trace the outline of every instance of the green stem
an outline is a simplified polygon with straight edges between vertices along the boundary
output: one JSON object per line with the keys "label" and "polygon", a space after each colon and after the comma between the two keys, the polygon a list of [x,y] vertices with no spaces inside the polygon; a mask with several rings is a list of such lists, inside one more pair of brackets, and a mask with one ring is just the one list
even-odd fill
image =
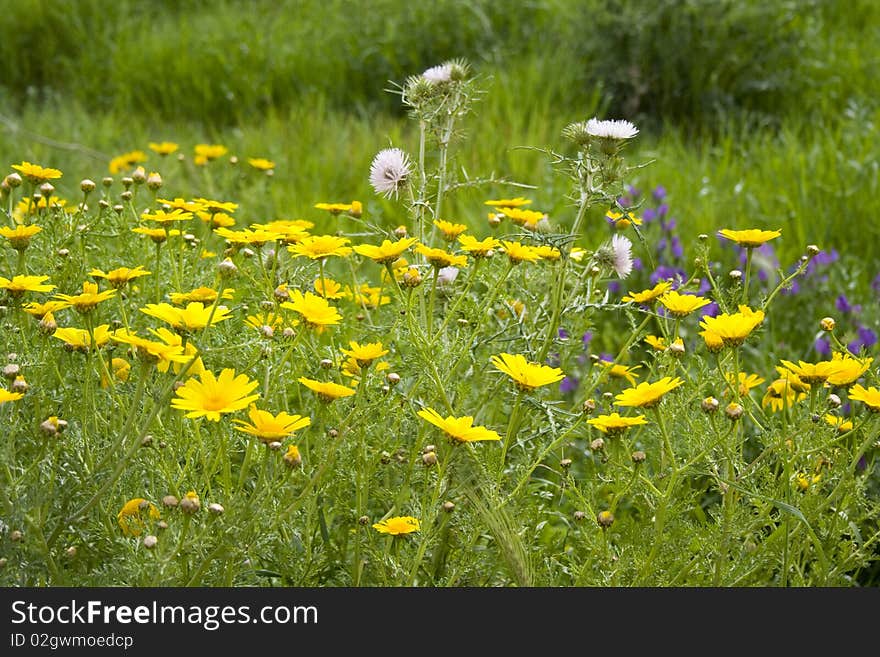
{"label": "green stem", "polygon": [[741,303],[748,306],[749,294],[750,276],[753,252],[754,251],[753,247],[747,247],[747,253],[746,268],[743,286],[743,290],[741,299]]}

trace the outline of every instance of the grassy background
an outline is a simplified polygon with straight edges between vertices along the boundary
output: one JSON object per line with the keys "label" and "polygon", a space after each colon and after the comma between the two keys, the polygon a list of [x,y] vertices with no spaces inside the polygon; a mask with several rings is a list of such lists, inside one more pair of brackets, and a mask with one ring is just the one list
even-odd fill
{"label": "grassy background", "polygon": [[[413,151],[416,141],[392,85],[448,58],[464,56],[484,80],[487,93],[466,125],[468,134],[456,162],[473,176],[492,173],[537,186],[534,205],[564,224],[572,213],[544,155],[517,146],[561,148],[560,128],[593,115],[628,118],[643,127],[631,160],[655,160],[632,180],[635,185],[667,187],[684,237],[726,226],[783,228],[782,256],[790,262],[811,242],[869,262],[877,260],[877,108],[880,7],[870,1],[807,0],[767,3],[722,0],[543,0],[515,2],[443,0],[426,6],[392,0],[264,2],[237,0],[171,0],[149,4],[108,0],[23,0],[0,16],[0,56],[5,72],[0,87],[0,144],[11,163],[25,158],[68,171],[58,191],[72,197],[81,177],[101,178],[110,156],[163,139],[179,141],[188,154],[196,141],[222,142],[240,156],[267,156],[278,163],[274,185],[242,189],[240,199],[256,218],[309,215],[314,201],[359,198],[389,226],[398,223],[395,206],[375,200],[365,178],[373,153],[390,142]],[[459,221],[483,221],[481,198],[518,190],[491,186],[453,199],[450,210]],[[170,194],[178,172],[166,162]],[[193,189],[190,175],[179,186]]]}

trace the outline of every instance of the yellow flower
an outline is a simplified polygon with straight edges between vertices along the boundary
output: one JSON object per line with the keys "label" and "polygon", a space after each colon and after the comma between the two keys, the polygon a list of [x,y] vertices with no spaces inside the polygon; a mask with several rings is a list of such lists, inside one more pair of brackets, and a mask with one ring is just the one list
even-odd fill
{"label": "yellow flower", "polygon": [[24,393],[16,393],[8,391],[4,388],[0,387],[0,405],[4,404],[8,402],[20,400],[24,397]]}
{"label": "yellow flower", "polygon": [[155,228],[138,227],[132,229],[132,232],[148,236],[154,243],[159,244],[165,242],[168,237],[181,235],[179,230],[175,229]]}
{"label": "yellow flower", "polygon": [[142,150],[134,150],[115,157],[109,162],[109,172],[114,175],[130,168],[136,164],[147,161],[147,156]]}
{"label": "yellow flower", "polygon": [[611,361],[600,359],[599,364],[609,369],[608,372],[609,376],[617,378],[625,378],[632,385],[636,385],[636,381],[637,376],[634,372],[642,366],[639,365],[628,367],[621,364],[616,364]]}
{"label": "yellow flower", "polygon": [[418,244],[414,250],[418,254],[422,255],[437,269],[450,266],[463,267],[467,267],[467,258],[463,255],[454,255],[449,253],[443,249],[433,248],[427,246],[423,244]]}
{"label": "yellow flower", "polygon": [[198,302],[189,302],[185,308],[178,308],[168,303],[148,304],[139,310],[144,313],[157,318],[169,324],[179,332],[190,332],[204,329],[207,325],[210,317],[211,326],[230,318],[229,310],[226,306],[220,305],[215,307]]}
{"label": "yellow flower", "polygon": [[798,489],[803,492],[809,489],[811,485],[819,483],[821,480],[821,474],[816,474],[811,477],[806,473],[801,471],[795,475],[795,483]]}
{"label": "yellow flower", "polygon": [[659,301],[669,312],[674,317],[683,317],[700,308],[711,303],[710,299],[699,296],[682,294],[674,290],[669,290],[659,297]]}
{"label": "yellow flower", "polygon": [[[217,290],[203,286],[194,289],[186,293],[172,293],[169,295],[172,303],[180,305],[180,304],[192,302],[199,302],[208,305],[213,304],[217,298],[218,294]],[[223,290],[222,299],[227,300],[232,299],[235,290],[231,288],[227,288]]]}
{"label": "yellow flower", "polygon": [[26,292],[48,292],[54,289],[56,285],[44,283],[49,279],[49,276],[17,275],[10,279],[0,276],[0,289],[6,289],[12,297],[20,297]]}
{"label": "yellow flower", "polygon": [[154,504],[142,498],[135,498],[126,502],[117,514],[117,521],[125,536],[139,536],[147,526],[144,520],[144,513],[151,520],[159,520],[162,516]]}
{"label": "yellow flower", "polygon": [[623,213],[610,209],[606,214],[606,216],[614,225],[617,229],[624,229],[632,225],[641,226],[643,223],[642,219],[638,218],[633,212],[627,212],[626,216],[624,217]]}
{"label": "yellow flower", "polygon": [[502,249],[507,255],[511,264],[517,264],[524,261],[531,262],[535,262],[541,258],[541,254],[535,247],[524,245],[518,242],[501,241]]}
{"label": "yellow flower", "polygon": [[283,242],[287,244],[296,244],[309,236],[308,229],[314,225],[309,222],[277,220],[262,224],[252,224],[251,228],[260,230],[271,233],[275,236],[275,240]]}
{"label": "yellow flower", "polygon": [[473,416],[466,416],[457,418],[451,415],[444,418],[432,408],[426,407],[417,412],[418,416],[441,429],[447,437],[458,442],[497,441],[501,439],[498,433],[483,426],[473,426]]}
{"label": "yellow flower", "polygon": [[855,401],[862,401],[871,412],[880,412],[880,390],[874,387],[866,388],[859,384],[857,384],[849,389],[849,399]]}
{"label": "yellow flower", "polygon": [[337,309],[329,304],[325,299],[310,292],[303,293],[299,290],[293,290],[292,300],[282,303],[281,307],[295,311],[301,316],[305,325],[319,332],[323,331],[327,326],[337,325],[342,318]]}
{"label": "yellow flower", "polygon": [[732,387],[737,384],[735,383],[738,377],[739,392],[740,396],[747,396],[750,390],[765,382],[765,379],[755,374],[748,374],[744,372],[739,372],[737,378],[734,377],[733,373],[727,373],[726,378]]}
{"label": "yellow flower", "polygon": [[6,226],[0,227],[0,236],[8,239],[12,248],[19,251],[23,251],[28,247],[33,236],[42,231],[42,227],[35,225],[17,225],[14,229]]}
{"label": "yellow flower", "polygon": [[723,313],[714,317],[704,316],[700,323],[700,327],[720,337],[725,346],[736,347],[740,346],[751,333],[764,319],[763,311],[753,311],[747,306],[739,306],[740,312],[729,314]]}
{"label": "yellow flower", "polygon": [[99,269],[92,269],[89,273],[90,276],[106,279],[113,288],[122,288],[130,281],[136,278],[152,274],[151,272],[144,270],[142,266],[138,266],[132,269],[127,267],[122,267],[114,269],[106,273]]}
{"label": "yellow flower", "polygon": [[611,435],[617,435],[634,426],[643,425],[648,423],[644,416],[624,417],[615,412],[610,414],[597,416],[586,421],[587,423],[595,427],[604,433]]}
{"label": "yellow flower", "polygon": [[86,281],[82,287],[83,290],[81,294],[74,295],[56,294],[54,298],[58,299],[67,303],[74,307],[79,313],[87,313],[94,309],[99,303],[113,297],[116,293],[116,289],[109,289],[102,292],[98,292],[98,284]]}
{"label": "yellow flower", "polygon": [[222,237],[232,244],[241,245],[251,245],[260,247],[266,243],[275,241],[277,238],[277,233],[275,233],[259,229],[255,230],[247,229],[235,231],[230,230],[224,227],[214,228],[214,233]]}
{"label": "yellow flower", "polygon": [[381,288],[371,286],[366,283],[362,284],[357,292],[352,292],[351,288],[346,285],[343,296],[351,299],[357,306],[367,309],[374,309],[386,304],[390,303],[390,297],[386,295],[380,296]]}
{"label": "yellow flower", "polygon": [[475,258],[481,258],[488,257],[489,252],[500,247],[502,242],[492,237],[488,237],[482,240],[478,240],[474,237],[470,235],[459,235],[458,240],[463,250]]}
{"label": "yellow flower", "polygon": [[433,223],[442,233],[445,240],[449,242],[455,241],[459,236],[467,230],[467,225],[455,223],[443,220],[435,219]]}
{"label": "yellow flower", "polygon": [[321,401],[330,402],[338,399],[355,395],[356,391],[346,386],[330,382],[322,382],[309,379],[301,376],[298,380],[304,386],[316,393]]}
{"label": "yellow flower", "polygon": [[162,210],[158,210],[153,213],[145,212],[141,214],[141,219],[145,221],[151,221],[161,224],[165,224],[173,222],[184,221],[192,219],[192,213],[178,209],[174,209],[169,212]]}
{"label": "yellow flower", "polygon": [[266,327],[267,327],[273,331],[284,326],[284,318],[272,312],[265,314],[259,313],[255,315],[250,315],[245,319],[245,324],[254,328],[259,331],[265,331]]}
{"label": "yellow flower", "polygon": [[265,158],[248,158],[247,161],[249,165],[256,169],[260,171],[269,171],[274,169],[276,165],[274,162]]}
{"label": "yellow flower", "polygon": [[[171,359],[173,371],[178,374],[186,365],[198,352],[194,344],[189,341],[184,349],[183,344],[183,340],[181,336],[163,327],[158,329],[149,328],[149,331],[167,345],[178,348],[183,348],[183,352],[185,359],[179,362],[175,359]],[[191,376],[197,376],[204,372],[205,368],[201,357],[197,357],[193,363],[188,368],[186,373]],[[156,368],[161,372],[165,371],[161,364]]]}
{"label": "yellow flower", "polygon": [[836,429],[840,433],[845,433],[853,429],[854,426],[852,421],[846,419],[829,413],[825,413],[824,418],[825,422]]}
{"label": "yellow flower", "polygon": [[342,292],[342,286],[337,282],[328,278],[316,278],[313,284],[316,293],[320,296],[326,299],[339,299],[346,295]]}
{"label": "yellow flower", "polygon": [[41,211],[50,208],[55,211],[60,210],[69,213],[72,211],[66,207],[67,201],[54,196],[49,200],[42,196],[36,203],[31,197],[23,199],[17,203],[13,211],[13,218],[15,222],[20,224],[24,222],[26,217],[36,215]]}
{"label": "yellow flower", "polygon": [[628,295],[622,297],[621,302],[633,302],[648,305],[652,304],[659,298],[671,290],[672,283],[669,281],[660,281],[652,288],[644,290],[640,292],[634,292],[630,291]]}
{"label": "yellow flower", "polygon": [[558,382],[564,378],[564,374],[561,369],[530,362],[523,355],[517,354],[502,353],[491,357],[490,361],[497,369],[511,377],[521,391],[530,391],[538,387]]}
{"label": "yellow flower", "polygon": [[632,388],[625,389],[615,397],[615,403],[619,406],[624,406],[648,408],[652,408],[657,406],[665,394],[685,383],[679,378],[664,377],[653,383],[644,382]]}
{"label": "yellow flower", "polygon": [[212,421],[220,421],[221,414],[234,412],[243,409],[259,398],[259,394],[250,394],[260,383],[255,380],[251,380],[244,374],[236,375],[233,369],[225,367],[217,377],[207,369],[198,378],[192,377],[182,386],[177,389],[175,398],[171,402],[172,408],[187,411],[186,418],[197,418],[204,417]]}
{"label": "yellow flower", "polygon": [[139,357],[156,364],[158,371],[163,372],[167,371],[171,363],[186,363],[190,358],[185,355],[180,345],[170,345],[166,343],[154,342],[141,337],[125,329],[119,329],[111,337],[114,341],[130,345],[135,351]]}
{"label": "yellow flower", "polygon": [[228,153],[228,148],[219,144],[196,144],[194,150],[196,158],[203,159],[206,161],[212,161],[219,158]]}
{"label": "yellow flower", "polygon": [[647,335],[644,339],[646,343],[654,349],[658,351],[663,351],[667,348],[665,342],[665,338],[652,335]]}
{"label": "yellow flower", "polygon": [[312,259],[321,259],[333,256],[345,257],[351,254],[353,248],[346,246],[350,240],[332,235],[306,236],[295,244],[286,248],[295,257],[303,256]]}
{"label": "yellow flower", "polygon": [[[130,374],[131,366],[127,360],[115,356],[111,361],[109,370],[115,380],[122,382],[124,382],[128,380]],[[106,374],[102,371],[101,376],[101,388],[107,388],[110,386],[110,380]]]}
{"label": "yellow flower", "polygon": [[806,399],[806,393],[795,387],[794,381],[798,379],[793,373],[789,373],[792,378],[781,377],[773,381],[768,387],[762,400],[762,408],[769,406],[773,412],[777,412],[786,407],[791,407],[796,403]]}
{"label": "yellow flower", "polygon": [[[202,210],[195,213],[200,220],[209,225],[211,229],[222,228],[227,228],[235,225],[235,219],[226,213],[220,212],[213,213]],[[252,227],[256,227],[255,223]]]}
{"label": "yellow flower", "polygon": [[816,363],[807,363],[803,361],[798,361],[798,365],[786,360],[781,360],[782,365],[787,369],[797,375],[802,382],[808,385],[812,385],[818,383],[824,383],[827,379],[838,371],[841,366],[839,361],[820,361]]}
{"label": "yellow flower", "polygon": [[179,210],[191,213],[195,213],[203,210],[204,209],[202,204],[198,202],[184,199],[176,196],[174,199],[170,199],[157,198],[156,202],[166,206],[172,210]]}
{"label": "yellow flower", "polygon": [[535,247],[538,254],[544,260],[551,261],[558,261],[561,257],[561,251],[555,247],[547,245],[539,245],[541,246]]}
{"label": "yellow flower", "polygon": [[835,352],[832,357],[832,362],[837,365],[837,370],[826,379],[826,384],[834,386],[848,386],[854,383],[869,367],[874,358],[859,359],[851,357],[849,354],[843,354]]}
{"label": "yellow flower", "polygon": [[420,524],[418,519],[410,516],[403,516],[399,517],[392,517],[381,521],[372,525],[372,527],[381,533],[393,535],[404,535],[420,530]]}
{"label": "yellow flower", "polygon": [[708,330],[705,330],[697,333],[702,337],[709,352],[714,353],[720,352],[724,347],[724,341],[720,336],[713,332]]}
{"label": "yellow flower", "polygon": [[110,341],[111,335],[108,324],[103,324],[95,327],[92,334],[88,330],[73,328],[59,328],[51,335],[61,340],[70,348],[78,351],[87,352],[91,349],[92,339],[94,336],[95,347],[99,348],[105,345]]}
{"label": "yellow flower", "polygon": [[12,168],[22,174],[33,184],[40,184],[49,180],[57,179],[63,176],[61,171],[57,169],[43,167],[26,161],[24,161],[17,165],[12,165]]}
{"label": "yellow flower", "polygon": [[23,306],[24,311],[38,318],[42,319],[45,315],[54,313],[69,307],[68,303],[61,301],[48,301],[43,303],[29,302]]}
{"label": "yellow flower", "polygon": [[362,204],[358,201],[353,201],[349,204],[341,203],[318,203],[313,206],[317,209],[324,210],[336,215],[345,212],[359,218],[362,214],[363,208]]}
{"label": "yellow flower", "polygon": [[533,202],[523,197],[516,197],[509,199],[486,200],[483,205],[492,206],[501,209],[515,208],[530,204]]}
{"label": "yellow flower", "polygon": [[393,243],[388,240],[383,240],[382,244],[377,246],[373,245],[357,245],[353,247],[355,252],[360,255],[370,258],[379,264],[384,264],[391,263],[399,257],[417,241],[416,238],[404,238]]}
{"label": "yellow flower", "polygon": [[773,239],[781,235],[781,230],[775,230],[769,231],[756,229],[738,230],[723,229],[718,231],[719,236],[735,242],[741,246],[747,248],[756,248]]}
{"label": "yellow flower", "polygon": [[264,442],[280,442],[298,430],[310,425],[310,418],[297,415],[291,415],[283,411],[275,415],[267,411],[257,409],[255,404],[251,404],[248,413],[251,423],[236,419],[232,420],[238,430],[258,438]]}
{"label": "yellow flower", "polygon": [[179,144],[172,142],[164,141],[159,143],[151,142],[148,145],[149,149],[161,156],[166,156],[175,152],[179,149]]}
{"label": "yellow flower", "polygon": [[192,201],[200,205],[202,210],[212,213],[224,212],[227,213],[233,213],[238,209],[238,204],[231,202],[227,202],[210,199],[202,197],[197,197]]}
{"label": "yellow flower", "polygon": [[539,222],[547,218],[546,214],[539,211],[527,210],[510,207],[506,207],[501,210],[504,216],[508,217],[514,223],[529,230],[535,230]]}
{"label": "yellow flower", "polygon": [[375,360],[390,352],[382,346],[382,342],[369,343],[362,345],[355,341],[350,341],[351,350],[340,349],[341,352],[355,360],[359,367],[368,367]]}

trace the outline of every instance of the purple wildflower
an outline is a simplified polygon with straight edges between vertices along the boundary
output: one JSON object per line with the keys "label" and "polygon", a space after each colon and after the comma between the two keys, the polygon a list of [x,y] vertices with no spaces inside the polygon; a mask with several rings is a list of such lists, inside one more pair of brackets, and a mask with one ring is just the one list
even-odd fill
{"label": "purple wildflower", "polygon": [[667,193],[666,189],[661,185],[659,185],[653,189],[652,195],[655,201],[660,202],[666,197]]}
{"label": "purple wildflower", "polygon": [[559,389],[561,394],[567,394],[572,393],[577,390],[579,384],[579,380],[577,378],[565,376],[562,380],[559,385]]}
{"label": "purple wildflower", "polygon": [[831,356],[831,351],[830,341],[825,337],[818,337],[814,342],[814,348],[818,355],[824,358]]}
{"label": "purple wildflower", "polygon": [[608,284],[608,290],[610,293],[615,295],[619,293],[621,288],[619,281],[610,281]]}
{"label": "purple wildflower", "polygon": [[586,348],[589,344],[593,338],[593,333],[590,331],[586,331],[583,335],[581,339],[584,346]]}
{"label": "purple wildflower", "polygon": [[637,271],[641,271],[643,268],[643,263],[641,259],[639,258],[633,258],[632,265],[633,270]]}
{"label": "purple wildflower", "polygon": [[558,331],[558,335],[559,339],[568,339],[569,337],[569,332],[564,328],[559,328]]}
{"label": "purple wildflower", "polygon": [[[653,208],[646,208],[642,213],[642,218],[644,223],[648,224],[655,220],[658,216],[656,212]],[[878,279],[880,279],[880,275],[878,275]]]}
{"label": "purple wildflower", "polygon": [[683,256],[684,252],[683,248],[679,239],[676,235],[671,238],[671,246],[670,246],[673,257],[677,258],[681,258]]}

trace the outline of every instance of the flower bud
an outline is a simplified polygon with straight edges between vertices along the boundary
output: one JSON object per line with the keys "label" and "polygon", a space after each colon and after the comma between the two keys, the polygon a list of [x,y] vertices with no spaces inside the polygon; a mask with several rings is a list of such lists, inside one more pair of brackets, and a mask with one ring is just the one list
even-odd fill
{"label": "flower bud", "polygon": [[178,507],[179,502],[178,498],[173,495],[167,495],[163,497],[162,502],[163,506],[170,508]]}
{"label": "flower bud", "polygon": [[820,320],[820,326],[823,331],[830,332],[834,330],[836,325],[835,319],[831,317],[825,317]]}
{"label": "flower bud", "polygon": [[225,512],[225,508],[221,504],[217,503],[211,503],[207,505],[207,510],[211,513],[217,515],[223,514]]}
{"label": "flower bud", "polygon": [[198,495],[194,492],[190,490],[179,503],[180,510],[188,515],[194,514],[199,511],[201,507]]}
{"label": "flower bud", "polygon": [[287,284],[281,284],[273,290],[273,295],[277,301],[281,302],[290,301],[290,294],[287,288]]}
{"label": "flower bud", "polygon": [[703,412],[708,413],[713,413],[717,411],[720,405],[719,399],[710,396],[703,399],[701,403],[701,408]]}
{"label": "flower bud", "polygon": [[445,501],[442,506],[443,510],[447,513],[451,513],[455,509],[455,505],[454,503],[450,501]]}
{"label": "flower bud", "polygon": [[612,513],[606,510],[607,511],[601,511],[597,516],[597,522],[603,530],[609,528],[613,523],[615,519]]}
{"label": "flower bud", "polygon": [[233,276],[237,273],[238,269],[234,263],[231,259],[227,257],[217,265],[218,270],[222,278],[228,278]]}
{"label": "flower bud", "polygon": [[646,459],[646,455],[644,451],[638,450],[631,453],[631,459],[634,464],[638,465],[643,463]]}
{"label": "flower bud", "polygon": [[293,445],[289,445],[287,451],[283,457],[285,464],[290,468],[299,467],[303,461],[297,446]]}
{"label": "flower bud", "polygon": [[133,197],[133,193],[129,190],[125,190],[120,194],[120,198],[121,200],[126,202],[130,201]]}
{"label": "flower bud", "polygon": [[370,521],[369,517],[365,515],[359,517],[357,522],[362,526],[366,526]]}
{"label": "flower bud", "polygon": [[150,190],[155,191],[161,188],[163,184],[163,181],[160,174],[157,172],[151,172],[147,177],[146,182],[147,186]]}
{"label": "flower bud", "polygon": [[102,184],[105,188],[109,187],[113,184],[114,180],[112,177],[108,176],[103,178],[102,179]]}
{"label": "flower bud", "polygon": [[5,181],[10,188],[16,188],[20,186],[23,181],[21,176],[17,173],[12,173],[6,176]]}
{"label": "flower bud", "polygon": [[322,369],[328,369],[332,368],[333,364],[332,360],[328,358],[325,358],[321,360],[319,364]]}
{"label": "flower bud", "polygon": [[583,402],[582,409],[582,413],[589,415],[593,413],[596,409],[596,401],[592,399],[588,399]]}
{"label": "flower bud", "polygon": [[836,394],[832,393],[828,395],[827,401],[830,408],[839,408],[842,404],[842,399]]}
{"label": "flower bud", "polygon": [[65,551],[65,556],[68,558],[74,558],[77,554],[77,547],[75,546],[69,546]]}
{"label": "flower bud", "polygon": [[742,416],[744,412],[744,409],[742,405],[734,402],[730,402],[725,409],[725,414],[727,418],[733,421],[739,420]]}
{"label": "flower bud", "polygon": [[401,377],[395,372],[389,372],[386,376],[386,380],[390,386],[395,386],[400,383]]}
{"label": "flower bud", "polygon": [[438,460],[436,453],[433,451],[422,454],[422,460],[425,465],[430,467],[437,464]]}
{"label": "flower bud", "polygon": [[406,226],[400,225],[395,228],[393,232],[396,238],[401,239],[406,238],[408,233]]}
{"label": "flower bud", "polygon": [[41,195],[47,200],[47,204],[54,192],[55,188],[50,182],[45,182],[39,186]]}
{"label": "flower bud", "polygon": [[563,470],[567,470],[571,467],[572,463],[572,459],[566,458],[561,460],[559,465]]}
{"label": "flower bud", "polygon": [[742,279],[743,275],[741,271],[737,269],[733,269],[728,273],[728,277],[734,282],[738,282]]}
{"label": "flower bud", "polygon": [[96,189],[96,183],[90,179],[83,179],[80,183],[80,188],[83,193],[87,195]]}
{"label": "flower bud", "polygon": [[599,437],[591,441],[590,445],[590,449],[595,452],[599,452],[604,450],[605,446],[605,442],[603,438]]}
{"label": "flower bud", "polygon": [[144,537],[143,542],[144,548],[151,549],[155,548],[158,542],[158,538],[154,535],[148,535]]}
{"label": "flower bud", "polygon": [[821,249],[816,245],[812,244],[807,246],[806,250],[808,256],[813,257],[819,254]]}
{"label": "flower bud", "polygon": [[2,368],[2,376],[10,381],[14,380],[20,373],[20,365],[13,363],[9,363]]}
{"label": "flower bud", "polygon": [[121,178],[121,181],[125,189],[127,190],[131,187],[134,182],[133,178],[129,176],[128,176]]}
{"label": "flower bud", "polygon": [[584,520],[586,516],[586,513],[582,511],[574,511],[573,516],[574,520],[579,522]]}
{"label": "flower bud", "polygon": [[270,441],[267,446],[270,451],[278,451],[281,449],[282,445],[283,444],[279,441]]}

